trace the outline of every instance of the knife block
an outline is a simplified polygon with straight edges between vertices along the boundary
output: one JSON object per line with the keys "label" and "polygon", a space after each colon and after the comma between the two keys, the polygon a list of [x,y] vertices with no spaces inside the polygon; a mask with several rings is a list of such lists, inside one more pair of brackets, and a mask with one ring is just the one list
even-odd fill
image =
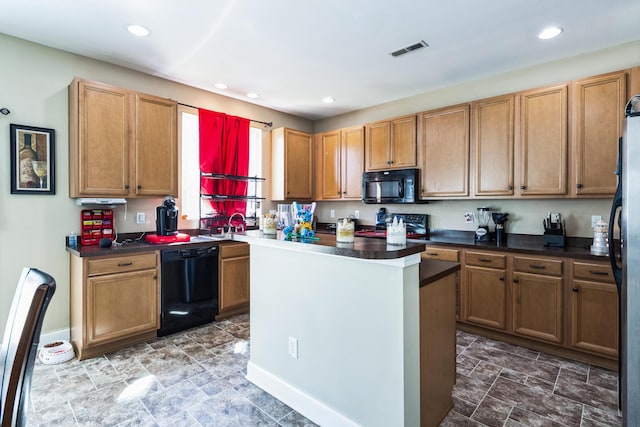
{"label": "knife block", "polygon": [[565,232],[564,228],[563,223],[557,223],[555,228],[547,228],[545,225],[545,230],[543,236],[543,245],[549,247],[565,247]]}

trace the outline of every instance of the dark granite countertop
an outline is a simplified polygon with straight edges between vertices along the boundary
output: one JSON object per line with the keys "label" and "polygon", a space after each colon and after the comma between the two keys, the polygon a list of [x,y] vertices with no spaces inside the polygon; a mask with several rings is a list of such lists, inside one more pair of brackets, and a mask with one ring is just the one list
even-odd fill
{"label": "dark granite countertop", "polygon": [[265,235],[260,231],[248,231],[234,234],[234,240],[243,241],[251,243],[257,240],[277,242],[279,247],[287,247],[284,245],[295,245],[297,250],[365,259],[394,259],[420,253],[425,250],[425,246],[424,242],[416,241],[408,241],[406,245],[398,246],[387,245],[386,240],[382,239],[374,239],[362,237],[356,237],[354,243],[342,243],[336,242],[335,236],[330,234],[316,234],[317,239],[306,241],[286,241],[280,231],[275,235]]}
{"label": "dark granite countertop", "polygon": [[[483,242],[475,242],[475,231],[445,230],[431,230],[427,239],[408,240],[412,242],[423,242],[427,247],[431,245],[448,246],[459,248],[519,253],[537,255],[574,258],[607,262],[608,256],[599,256],[590,254],[590,246],[592,242],[591,238],[571,237],[565,237],[565,248],[543,246],[543,235],[507,234],[504,242],[498,246],[495,241]],[[317,233],[335,234],[334,230],[327,229],[327,225],[332,223],[319,223]],[[373,226],[362,225],[359,229],[373,229]]]}
{"label": "dark granite countertop", "polygon": [[224,236],[215,237],[201,236],[193,236],[190,242],[182,242],[163,244],[154,244],[148,243],[142,239],[137,239],[113,244],[110,248],[102,248],[97,245],[79,245],[76,247],[66,247],[67,252],[80,257],[113,256],[148,252],[158,250],[175,249],[187,247],[196,247],[209,246],[213,243],[219,243],[232,240]]}
{"label": "dark granite countertop", "polygon": [[437,260],[423,259],[420,264],[419,274],[420,280],[420,288],[434,282],[448,275],[460,270],[460,264],[456,262],[442,261]]}

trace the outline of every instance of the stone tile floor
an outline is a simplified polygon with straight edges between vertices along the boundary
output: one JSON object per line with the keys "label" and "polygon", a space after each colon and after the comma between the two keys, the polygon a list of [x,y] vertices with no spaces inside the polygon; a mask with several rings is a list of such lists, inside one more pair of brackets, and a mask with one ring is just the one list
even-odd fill
{"label": "stone tile floor", "polygon": [[[161,338],[100,357],[81,361],[74,360],[58,365],[45,365],[37,361],[34,370],[28,419],[28,426],[316,426],[311,421],[244,379],[249,353],[249,318],[243,315]],[[444,420],[441,426],[594,426],[621,426],[621,421],[616,409],[617,395],[617,373],[465,333],[458,332],[458,378],[454,393],[454,408]]]}

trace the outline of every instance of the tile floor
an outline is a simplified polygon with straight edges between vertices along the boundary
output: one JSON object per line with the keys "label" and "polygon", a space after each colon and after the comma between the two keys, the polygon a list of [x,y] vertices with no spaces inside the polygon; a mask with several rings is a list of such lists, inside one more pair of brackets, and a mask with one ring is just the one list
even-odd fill
{"label": "tile floor", "polygon": [[[316,426],[312,422],[249,382],[244,378],[249,352],[249,316],[237,316],[228,320],[185,331],[103,356],[79,362],[75,359],[59,365],[44,365],[37,361],[33,375],[28,426]],[[454,393],[454,408],[444,420],[442,426],[574,426],[589,427],[622,425],[616,409],[617,395],[617,375],[612,372],[469,334],[458,332],[458,378]]]}

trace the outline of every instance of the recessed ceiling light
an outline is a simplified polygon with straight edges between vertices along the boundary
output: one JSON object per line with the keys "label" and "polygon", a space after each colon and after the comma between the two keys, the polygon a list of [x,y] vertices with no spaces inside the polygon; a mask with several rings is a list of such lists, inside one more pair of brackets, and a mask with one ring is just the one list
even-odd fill
{"label": "recessed ceiling light", "polygon": [[228,88],[228,85],[224,83],[216,83],[214,86],[219,89],[223,89],[223,90]]}
{"label": "recessed ceiling light", "polygon": [[132,34],[137,36],[144,37],[148,36],[150,34],[150,30],[142,25],[132,24],[127,27],[128,31]]}
{"label": "recessed ceiling light", "polygon": [[538,35],[538,38],[544,40],[553,38],[557,36],[563,32],[563,29],[559,27],[549,27],[545,29]]}
{"label": "recessed ceiling light", "polygon": [[328,96],[326,98],[325,96],[322,100],[323,103],[332,103],[336,100],[332,97]]}
{"label": "recessed ceiling light", "polygon": [[248,93],[245,95],[250,98],[254,98],[254,99],[259,97],[259,94],[252,92]]}

